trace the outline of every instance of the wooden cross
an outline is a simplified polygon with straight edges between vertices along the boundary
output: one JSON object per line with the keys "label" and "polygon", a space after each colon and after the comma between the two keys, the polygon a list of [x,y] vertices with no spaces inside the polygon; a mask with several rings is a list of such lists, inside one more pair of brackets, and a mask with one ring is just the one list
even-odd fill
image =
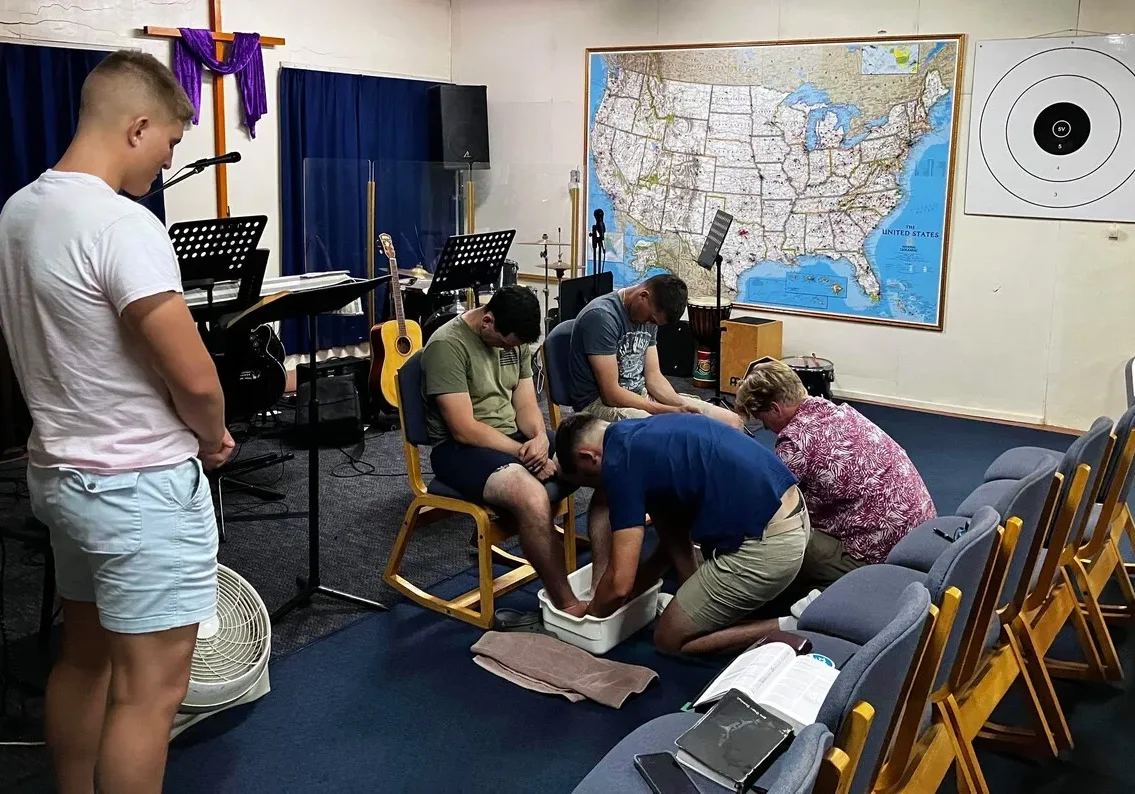
{"label": "wooden cross", "polygon": [[[223,74],[212,72],[214,116],[214,153],[218,156],[226,153],[226,130]],[[223,32],[221,18],[221,0],[211,0],[210,11],[210,31],[216,47],[216,56],[218,60],[223,59],[225,43],[234,41],[234,34]],[[227,182],[227,165],[216,165],[216,183],[217,217],[229,217]],[[182,33],[176,28],[145,26],[144,31],[145,35],[167,38],[180,38]],[[284,38],[260,36],[260,46],[280,46],[286,43]]]}

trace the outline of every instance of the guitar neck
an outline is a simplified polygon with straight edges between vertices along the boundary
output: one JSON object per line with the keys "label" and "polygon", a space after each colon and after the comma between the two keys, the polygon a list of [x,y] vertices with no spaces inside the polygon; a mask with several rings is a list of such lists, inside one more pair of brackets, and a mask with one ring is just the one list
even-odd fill
{"label": "guitar neck", "polygon": [[396,259],[390,258],[392,278],[390,282],[399,336],[406,336],[406,324],[403,305],[403,298],[397,268]]}

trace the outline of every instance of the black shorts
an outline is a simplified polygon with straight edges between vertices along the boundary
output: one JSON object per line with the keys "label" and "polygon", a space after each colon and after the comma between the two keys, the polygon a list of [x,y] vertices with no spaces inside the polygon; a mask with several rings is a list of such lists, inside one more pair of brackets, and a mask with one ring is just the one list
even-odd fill
{"label": "black shorts", "polygon": [[[519,459],[512,455],[494,449],[463,444],[448,438],[432,448],[430,460],[435,477],[470,501],[482,503],[485,484],[494,472],[512,463],[520,464]],[[549,452],[554,457],[555,435],[553,431],[548,430]],[[509,436],[521,443],[527,440],[523,433],[518,432]]]}

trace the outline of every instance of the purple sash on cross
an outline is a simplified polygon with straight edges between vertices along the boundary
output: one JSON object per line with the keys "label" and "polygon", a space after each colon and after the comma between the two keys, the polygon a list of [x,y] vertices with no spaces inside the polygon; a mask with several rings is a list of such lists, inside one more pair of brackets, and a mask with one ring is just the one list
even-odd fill
{"label": "purple sash on cross", "polygon": [[242,101],[246,126],[251,137],[255,138],[255,124],[267,111],[267,102],[263,59],[259,33],[236,33],[228,61],[216,60],[212,34],[208,30],[180,28],[181,38],[175,39],[174,56],[174,74],[185,90],[194,108],[193,124],[199,121],[201,71],[202,63],[213,71],[224,75],[235,74]]}

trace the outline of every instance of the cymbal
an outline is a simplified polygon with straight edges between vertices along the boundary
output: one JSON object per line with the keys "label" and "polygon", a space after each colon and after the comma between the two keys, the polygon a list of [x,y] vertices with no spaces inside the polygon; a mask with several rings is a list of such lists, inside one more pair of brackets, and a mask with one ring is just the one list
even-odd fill
{"label": "cymbal", "polygon": [[431,274],[423,268],[417,267],[412,269],[400,268],[398,270],[399,277],[418,278],[431,278]]}
{"label": "cymbal", "polygon": [[570,248],[570,243],[557,243],[549,240],[547,241],[521,242],[516,245],[538,246],[545,246],[557,248]]}

